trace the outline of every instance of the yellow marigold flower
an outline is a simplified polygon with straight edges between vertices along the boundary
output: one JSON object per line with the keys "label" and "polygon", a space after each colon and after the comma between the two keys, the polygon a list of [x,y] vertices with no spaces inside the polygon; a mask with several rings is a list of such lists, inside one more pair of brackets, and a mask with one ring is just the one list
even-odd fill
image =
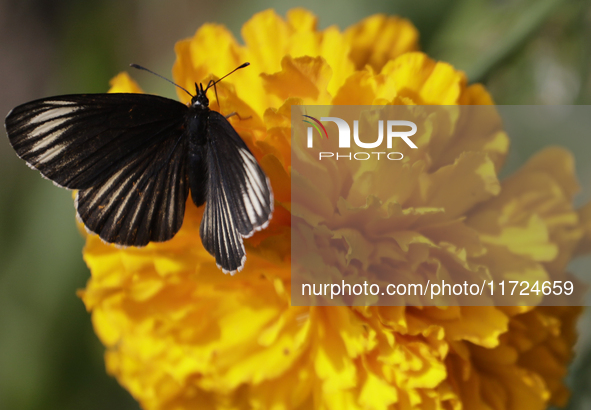
{"label": "yellow marigold flower", "polygon": [[[239,112],[246,121],[233,117],[231,122],[250,147],[271,180],[277,205],[270,227],[246,240],[248,258],[244,270],[233,277],[222,274],[201,244],[198,231],[202,210],[188,203],[183,229],[170,241],[137,248],[120,249],[103,243],[95,236],[88,236],[84,257],[93,275],[82,295],[98,335],[106,347],[106,368],[147,409],[391,409],[544,409],[549,403],[564,404],[568,394],[562,382],[575,338],[574,324],[579,308],[475,307],[291,307],[290,298],[291,169],[290,108],[292,104],[492,104],[491,98],[481,85],[468,85],[464,74],[417,51],[417,31],[407,20],[373,15],[341,33],[335,26],[319,32],[315,18],[308,10],[290,10],[285,20],[269,10],[255,15],[241,29],[245,44],[241,46],[224,26],[206,24],[191,38],[177,43],[174,81],[187,88],[226,73],[247,60],[253,65],[232,75],[218,85],[219,105],[212,99],[211,108]],[[365,205],[369,189],[400,204],[400,219],[413,218],[428,227],[428,219],[418,211],[401,212],[417,203],[410,184],[430,178],[426,207],[442,207],[459,222],[448,226],[433,227],[422,239],[416,232],[391,230],[402,242],[419,244],[413,258],[425,258],[421,242],[426,236],[448,245],[441,252],[458,249],[456,263],[478,264],[499,270],[517,267],[561,272],[575,251],[589,248],[591,212],[588,207],[578,215],[570,204],[576,188],[571,154],[557,148],[544,150],[508,180],[500,183],[496,175],[508,150],[508,138],[502,130],[494,128],[469,141],[432,141],[428,147],[429,168],[408,168],[409,185],[386,186],[378,180],[355,181],[347,201]],[[139,92],[139,87],[124,73],[112,80],[112,91]],[[340,198],[336,195],[324,218],[331,219]],[[451,195],[462,190],[471,190],[471,195]],[[546,232],[541,241],[535,233]],[[466,184],[456,184],[456,175]]]}

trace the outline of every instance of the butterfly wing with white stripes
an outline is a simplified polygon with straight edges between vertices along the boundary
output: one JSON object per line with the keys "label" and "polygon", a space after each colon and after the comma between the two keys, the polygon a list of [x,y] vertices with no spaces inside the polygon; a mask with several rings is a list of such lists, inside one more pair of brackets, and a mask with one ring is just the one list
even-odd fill
{"label": "butterfly wing with white stripes", "polygon": [[204,247],[215,257],[218,265],[226,272],[233,272],[241,270],[245,261],[245,252],[242,238],[251,236],[254,232],[265,228],[270,220],[273,209],[273,197],[269,181],[253,155],[225,117],[214,111],[210,111],[207,130],[207,147],[206,160],[208,171],[206,206],[200,228],[200,233]]}
{"label": "butterfly wing with white stripes", "polygon": [[59,96],[29,102],[13,109],[6,118],[5,124],[10,143],[21,158],[47,178],[68,189],[79,189],[76,204],[78,215],[87,228],[108,242],[128,246],[144,246],[150,241],[164,241],[170,239],[180,229],[184,215],[185,202],[189,191],[184,130],[187,106],[174,100],[151,95],[119,93]]}

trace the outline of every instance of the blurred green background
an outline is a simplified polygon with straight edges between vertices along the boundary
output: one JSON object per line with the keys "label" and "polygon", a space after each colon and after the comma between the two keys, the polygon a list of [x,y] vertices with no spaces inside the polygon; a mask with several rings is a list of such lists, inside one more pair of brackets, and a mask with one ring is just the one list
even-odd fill
{"label": "blurred green background", "polygon": [[[421,32],[421,48],[434,58],[450,62],[466,72],[471,82],[484,82],[498,104],[591,104],[591,0],[495,0],[335,1],[268,1],[110,0],[86,2],[71,0],[0,0],[0,114],[26,101],[58,94],[106,92],[109,79],[135,62],[168,76],[175,58],[173,48],[176,41],[189,36],[204,22],[224,23],[240,38],[240,26],[254,13],[273,6],[282,16],[291,6],[304,6],[319,15],[320,29],[335,24],[342,29],[373,13],[398,14],[411,20]],[[69,191],[58,189],[18,159],[4,136],[0,137],[0,410],[73,409],[138,409],[137,403],[104,371],[103,348],[93,333],[89,317],[74,291],[85,286],[89,273],[81,258],[82,239],[75,225],[74,208]],[[574,392],[569,409],[587,409],[591,402],[591,320],[588,313],[580,321],[581,336],[569,380]],[[558,134],[553,142],[571,148],[577,159],[577,171],[584,193],[576,200],[579,205],[591,199],[591,140]],[[512,138],[512,149],[504,175],[512,172],[548,140]],[[168,83],[136,71],[132,74],[148,92],[176,98],[175,90]],[[591,258],[580,259],[571,266],[579,275],[588,275]]]}

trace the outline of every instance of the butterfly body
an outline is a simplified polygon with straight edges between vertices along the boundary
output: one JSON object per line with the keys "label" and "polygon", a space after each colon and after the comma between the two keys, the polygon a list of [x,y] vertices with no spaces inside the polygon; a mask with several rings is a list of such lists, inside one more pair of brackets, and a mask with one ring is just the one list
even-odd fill
{"label": "butterfly body", "polygon": [[188,106],[173,100],[148,94],[98,94],[58,96],[34,101],[17,107],[8,114],[5,125],[10,142],[18,155],[45,177],[62,187],[79,190],[76,197],[77,214],[88,230],[99,235],[103,241],[124,246],[142,246],[171,239],[181,227],[189,191],[196,207],[206,204],[200,230],[202,243],[223,271],[232,273],[242,269],[246,258],[242,239],[267,226],[273,210],[273,198],[269,181],[246,145],[223,115],[209,109],[209,101],[202,87],[196,87],[197,93]]}
{"label": "butterfly body", "polygon": [[189,175],[189,183],[192,199],[195,205],[199,207],[205,203],[207,190],[207,166],[206,162],[207,154],[207,143],[208,133],[207,133],[209,117],[213,112],[208,107],[209,101],[202,90],[196,84],[197,95],[193,97],[188,107],[185,121],[186,127],[185,131],[189,139],[188,156],[189,167],[194,170]]}

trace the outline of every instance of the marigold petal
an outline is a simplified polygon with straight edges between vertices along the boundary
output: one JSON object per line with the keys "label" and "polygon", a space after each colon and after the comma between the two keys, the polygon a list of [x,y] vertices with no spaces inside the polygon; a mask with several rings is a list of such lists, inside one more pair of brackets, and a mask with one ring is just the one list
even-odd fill
{"label": "marigold petal", "polygon": [[250,51],[249,57],[251,64],[255,65],[259,72],[273,73],[281,70],[281,62],[285,55],[289,54],[289,46],[291,42],[290,35],[290,28],[286,22],[282,19],[272,10],[267,10],[256,14],[248,21],[243,26],[241,32],[246,46]]}
{"label": "marigold petal", "polygon": [[327,87],[332,71],[322,58],[302,57],[294,59],[290,57],[284,57],[281,62],[281,71],[272,75],[262,74],[263,83],[266,91],[284,100],[290,97],[303,98],[303,102],[310,101],[329,102],[330,98],[326,91]]}
{"label": "marigold petal", "polygon": [[576,175],[573,155],[562,147],[550,147],[541,151],[531,158],[520,171],[520,173],[541,172],[551,175],[557,182],[559,187],[563,190],[564,194],[568,199],[572,199],[575,194],[581,189],[576,179]]}
{"label": "marigold petal", "polygon": [[[338,91],[333,99],[332,103],[336,105],[372,105],[377,97],[377,91],[378,85],[376,77],[366,70],[352,74],[349,78],[347,78],[344,84]],[[390,99],[394,98],[393,94]]]}
{"label": "marigold petal", "polygon": [[325,59],[327,63],[332,69],[332,74],[327,89],[330,94],[334,96],[339,88],[343,85],[346,79],[355,72],[354,65],[348,56],[350,47],[346,40],[344,35],[334,26],[328,28],[323,32],[318,55]]}
{"label": "marigold petal", "polygon": [[386,64],[380,72],[383,75],[391,77],[394,82],[398,95],[413,100],[417,104],[456,105],[467,83],[464,73],[455,71],[451,65],[431,60],[423,53],[411,52],[402,55]]}
{"label": "marigold petal", "polygon": [[412,326],[418,326],[414,322],[434,324],[442,326],[445,330],[446,335],[446,339],[455,341],[466,340],[477,345],[489,348],[496,347],[499,343],[499,336],[508,330],[509,318],[495,307],[487,306],[481,306],[477,307],[462,307],[432,308],[424,309],[421,313],[414,310],[410,316]]}
{"label": "marigold petal", "polygon": [[388,383],[382,378],[369,372],[364,383],[363,381],[361,392],[359,398],[359,403],[363,408],[372,409],[387,409],[392,404],[396,403],[398,400],[398,394],[397,389]]}
{"label": "marigold petal", "polygon": [[418,50],[418,32],[414,26],[407,20],[394,16],[388,16],[379,14],[368,17],[345,31],[346,38],[351,43],[351,50],[350,57],[355,63],[356,68],[360,70],[366,65],[372,66],[376,71],[380,71],[387,62],[407,52]]}
{"label": "marigold petal", "polygon": [[143,92],[137,83],[131,78],[127,72],[123,72],[113,78],[110,82],[110,86],[109,93],[143,93]]}
{"label": "marigold petal", "polygon": [[493,164],[487,156],[480,153],[464,153],[457,159],[453,165],[442,167],[429,178],[422,181],[427,203],[431,206],[444,208],[449,218],[456,218],[478,203],[497,195],[500,191],[500,185]]}
{"label": "marigold petal", "polygon": [[545,223],[538,217],[532,215],[525,226],[520,227],[516,226],[511,226],[503,228],[498,236],[481,235],[482,240],[487,243],[498,245],[505,246],[517,255],[525,255],[529,256],[536,261],[551,261],[558,255],[558,248],[549,241],[549,234]]}

